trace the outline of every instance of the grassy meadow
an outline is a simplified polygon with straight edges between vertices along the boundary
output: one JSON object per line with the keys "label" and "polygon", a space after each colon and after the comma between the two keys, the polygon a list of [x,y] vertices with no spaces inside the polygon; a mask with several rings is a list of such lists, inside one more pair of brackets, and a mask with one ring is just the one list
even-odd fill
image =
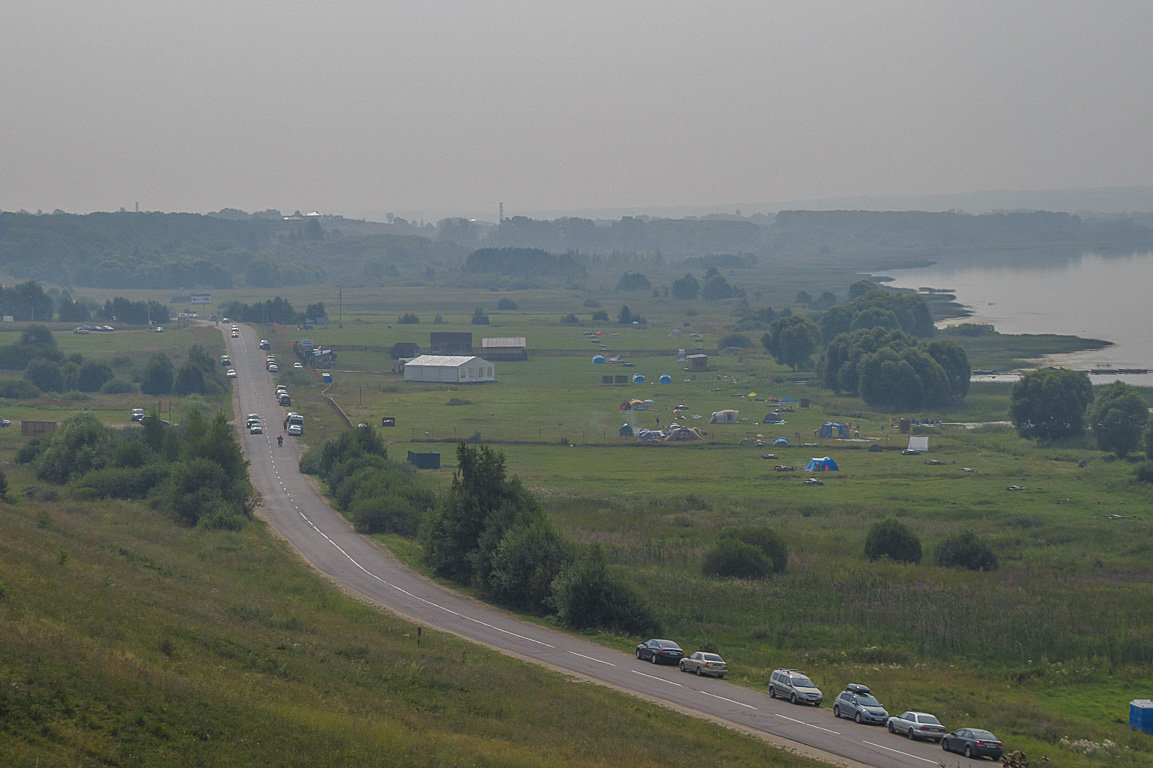
{"label": "grassy meadow", "polygon": [[[291,360],[291,341],[307,336],[339,353],[330,393],[354,424],[395,415],[397,427],[381,430],[394,460],[412,451],[440,450],[443,468],[421,474],[436,488],[450,484],[460,439],[494,445],[570,540],[597,544],[648,598],[669,635],[687,650],[712,646],[727,658],[736,682],[763,689],[772,668],[795,665],[810,673],[830,700],[848,681],[868,682],[891,712],[913,707],[934,712],[950,727],[987,726],[1013,748],[1064,766],[1143,766],[1153,762],[1153,742],[1127,729],[1128,700],[1153,696],[1153,536],[1149,486],[1134,481],[1132,461],[1111,460],[1086,441],[1038,447],[1006,428],[1009,384],[974,384],[968,397],[947,411],[918,414],[875,413],[859,400],[816,388],[810,371],[791,371],[764,356],[756,330],[746,351],[714,353],[739,301],[689,302],[612,291],[618,273],[604,270],[583,286],[520,291],[344,288],[338,323],[335,286],[295,288],[283,294],[298,307],[322,299],[334,321],[327,329],[260,328],[284,362]],[[557,765],[803,764],[749,739],[429,633],[416,649],[412,627],[352,601],[312,575],[260,524],[236,535],[179,530],[139,506],[36,500],[24,493],[36,480],[11,462],[4,464],[14,503],[1,505],[0,612],[7,660],[0,662],[1,760],[6,764],[280,764]],[[471,330],[477,350],[483,336],[526,336],[530,360],[497,363],[497,383],[458,387],[405,383],[386,352],[398,340],[426,345],[434,330]],[[702,557],[727,527],[770,525],[789,543],[789,569],[766,581],[725,580],[701,576]],[[157,349],[178,358],[195,342],[214,352],[223,344],[215,328],[76,336],[59,327],[61,349],[106,360],[126,379]],[[805,269],[726,270],[754,306],[787,306],[796,291],[842,290],[862,272],[815,262]],[[85,395],[2,402],[5,418],[57,420],[87,409],[113,425],[126,422],[129,408],[155,405],[139,395]],[[316,448],[344,427],[316,374],[282,365],[280,375],[307,421],[303,443]],[[1085,344],[1064,337],[949,337],[969,348],[973,367],[1002,367]],[[921,565],[867,562],[861,550],[870,524],[894,515],[914,529],[925,551]],[[987,539],[1001,561],[997,572],[975,573],[933,566],[932,547],[966,528]],[[642,445],[616,434],[622,423],[654,428],[676,420],[707,431],[701,443]],[[897,418],[933,420],[913,430],[931,439],[928,456],[905,456]],[[828,454],[842,467],[815,486],[802,483],[807,459]],[[623,303],[650,321],[640,329],[590,321],[597,309],[614,319]],[[698,346],[710,352],[709,371],[689,375],[674,354]],[[851,422],[856,438],[819,440],[814,432],[826,419]],[[405,561],[422,568],[413,542],[381,537]],[[23,442],[17,429],[0,431],[0,457],[10,458]],[[708,425],[710,412],[738,408],[741,424]],[[166,397],[175,413],[225,404]],[[808,401],[782,404],[785,424],[764,424],[776,397]],[[601,376],[645,374],[645,384],[603,385]],[[602,635],[598,640],[628,652],[639,638]],[[621,355],[628,366],[591,364],[596,352]],[[220,302],[270,297],[239,290],[213,297]],[[645,412],[618,409],[630,397],[653,400]],[[490,326],[469,324],[477,305],[489,314]],[[500,298],[516,300],[517,310],[496,311]],[[397,324],[406,311],[419,315],[420,324]],[[582,325],[559,322],[571,311]]]}

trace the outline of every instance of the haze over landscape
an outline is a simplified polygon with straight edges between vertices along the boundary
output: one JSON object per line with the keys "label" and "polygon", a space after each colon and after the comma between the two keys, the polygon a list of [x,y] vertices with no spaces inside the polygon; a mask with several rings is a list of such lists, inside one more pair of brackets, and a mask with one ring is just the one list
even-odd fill
{"label": "haze over landscape", "polygon": [[[600,211],[771,209],[800,202],[861,207],[873,197],[885,208],[917,196],[996,191],[1143,187],[1153,176],[1153,52],[1147,44],[1153,6],[1145,2],[782,2],[480,3],[433,1],[303,3],[155,2],[12,2],[1,9],[0,151],[3,157],[0,210],[132,210],[301,209],[374,217],[388,210],[433,220],[448,215],[495,217],[498,200],[510,213]],[[1148,209],[1148,187],[1137,191],[1135,204],[1109,204],[1119,210]],[[1022,199],[1002,196],[971,202],[978,208]],[[1087,208],[1083,196],[1070,203],[1036,207]]]}

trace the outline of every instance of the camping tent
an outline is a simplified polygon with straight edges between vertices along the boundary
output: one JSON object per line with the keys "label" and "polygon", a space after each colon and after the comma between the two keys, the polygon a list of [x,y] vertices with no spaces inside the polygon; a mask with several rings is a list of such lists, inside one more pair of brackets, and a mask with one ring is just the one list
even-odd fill
{"label": "camping tent", "polygon": [[929,448],[929,436],[910,436],[907,450],[921,452],[928,452]]}
{"label": "camping tent", "polygon": [[664,433],[658,430],[641,429],[636,432],[636,440],[639,442],[652,442],[665,439]]}
{"label": "camping tent", "polygon": [[783,446],[785,447],[790,446],[790,441],[786,438],[780,437],[775,439],[774,439],[772,444],[775,446]]}
{"label": "camping tent", "polygon": [[645,383],[646,380],[643,374],[638,373],[633,375],[632,380],[633,384],[640,383]]}
{"label": "camping tent", "polygon": [[620,406],[620,410],[644,410],[647,408],[642,400],[633,398],[635,399],[623,401]]}
{"label": "camping tent", "polygon": [[815,457],[811,459],[804,469],[808,472],[819,471],[839,471],[839,467],[831,457],[826,456],[822,458]]}
{"label": "camping tent", "polygon": [[712,413],[708,423],[713,424],[736,424],[739,420],[739,411],[731,409],[727,409]]}
{"label": "camping tent", "polygon": [[703,438],[699,430],[673,423],[669,425],[666,441],[687,441],[702,440]]}
{"label": "camping tent", "polygon": [[771,412],[767,414],[764,418],[763,423],[768,424],[780,424],[785,422],[780,414]]}
{"label": "camping tent", "polygon": [[603,364],[606,362],[604,356],[600,354],[597,354],[592,357],[592,363],[597,364]]}
{"label": "camping tent", "polygon": [[819,438],[831,438],[835,436],[841,438],[849,437],[849,428],[847,424],[840,422],[826,422],[819,428]]}
{"label": "camping tent", "polygon": [[658,383],[663,384],[671,384],[672,380],[670,375],[666,373],[659,376]]}
{"label": "camping tent", "polygon": [[634,431],[630,424],[626,422],[619,428],[618,435],[622,437],[632,436],[634,435]]}

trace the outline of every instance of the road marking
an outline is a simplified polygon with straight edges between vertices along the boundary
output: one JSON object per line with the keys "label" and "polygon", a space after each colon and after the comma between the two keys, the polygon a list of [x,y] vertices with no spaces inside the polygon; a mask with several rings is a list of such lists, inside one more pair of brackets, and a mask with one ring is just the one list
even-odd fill
{"label": "road marking", "polygon": [[875,743],[865,740],[864,743],[875,747],[902,755],[936,765],[940,764],[938,761],[925,758]]}
{"label": "road marking", "polygon": [[827,728],[783,715],[778,713],[774,713],[776,717],[782,718],[795,723],[800,724],[827,732],[836,735],[840,735],[840,733]]}
{"label": "road marking", "polygon": [[617,666],[614,663],[597,659],[596,658],[579,653],[570,650],[569,653],[589,660],[598,663],[613,667]]}
{"label": "road marking", "polygon": [[684,687],[682,684],[671,681],[655,676],[640,672],[636,670],[630,670],[635,674],[671,685],[678,687]]}
{"label": "road marking", "polygon": [[756,707],[721,696],[704,691],[698,691],[704,695],[738,705],[755,711]]}

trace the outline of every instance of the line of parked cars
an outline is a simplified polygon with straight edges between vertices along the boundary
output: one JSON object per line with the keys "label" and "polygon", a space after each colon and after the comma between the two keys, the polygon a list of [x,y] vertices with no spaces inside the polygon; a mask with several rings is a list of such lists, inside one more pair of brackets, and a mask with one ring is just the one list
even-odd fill
{"label": "line of parked cars", "polygon": [[[949,733],[935,716],[925,712],[910,710],[891,716],[872,693],[868,686],[850,682],[833,701],[834,717],[851,719],[860,724],[885,725],[890,733],[903,735],[910,740],[924,739],[938,742],[945,751],[957,752],[968,757],[988,757],[997,761],[1004,753],[1003,743],[987,730],[963,727]],[[728,671],[727,665],[717,653],[697,651],[687,656],[676,642],[665,639],[650,639],[636,646],[636,659],[653,663],[679,664],[681,671],[723,678]],[[792,703],[820,706],[824,695],[806,674],[796,669],[780,668],[770,673],[769,697],[786,699]]]}

